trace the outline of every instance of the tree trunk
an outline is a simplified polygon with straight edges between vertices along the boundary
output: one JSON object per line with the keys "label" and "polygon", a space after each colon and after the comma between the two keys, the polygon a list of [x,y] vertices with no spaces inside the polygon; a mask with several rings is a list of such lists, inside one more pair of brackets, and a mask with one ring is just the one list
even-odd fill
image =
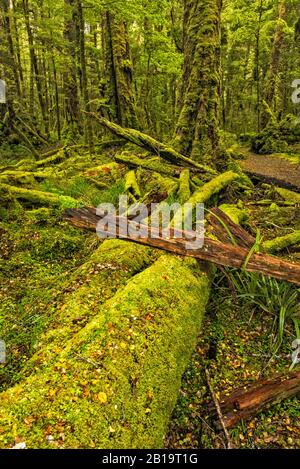
{"label": "tree trunk", "polygon": [[77,126],[79,121],[79,105],[78,92],[77,77],[76,54],[76,17],[74,7],[75,9],[75,0],[65,0],[65,10],[64,33],[64,38],[66,42],[65,67],[67,67],[63,76],[64,85],[65,111],[67,123],[73,125]]}
{"label": "tree trunk", "polygon": [[[76,0],[76,5],[78,17],[79,36],[79,40],[80,72],[80,79],[82,90],[82,94],[84,106],[84,110],[87,112],[91,112],[91,108],[89,100],[89,94],[86,63],[85,38],[85,25],[82,4],[82,0]],[[93,132],[92,123],[90,119],[85,117],[85,130],[86,142],[89,147],[90,155],[94,152]]]}
{"label": "tree trunk", "polygon": [[9,65],[12,71],[15,83],[16,92],[19,99],[21,95],[21,90],[19,73],[18,71],[19,69],[17,61],[13,39],[11,23],[10,8],[8,0],[1,0],[1,4],[3,9],[3,21],[5,34],[8,48],[9,58]]}
{"label": "tree trunk", "polygon": [[[285,27],[285,21],[287,14],[287,8],[285,0],[281,0],[279,4],[279,8],[277,25],[274,37],[270,64],[266,82],[267,83],[265,96],[264,98],[266,103],[271,110],[275,111],[277,92],[278,91],[277,86],[278,77],[280,69],[281,55],[284,43],[285,35],[284,29]],[[265,111],[262,115],[261,123],[263,128],[268,124],[269,120],[269,113]]]}
{"label": "tree trunk", "polygon": [[38,60],[36,55],[33,35],[31,26],[30,21],[30,17],[29,4],[28,0],[22,0],[25,21],[28,40],[29,49],[31,65],[36,85],[38,97],[39,102],[42,115],[43,125],[44,123],[45,132],[48,137],[49,133],[49,124],[47,112],[46,105],[44,97],[44,92],[42,83],[38,64]]}
{"label": "tree trunk", "polygon": [[186,38],[184,47],[185,58],[183,78],[186,88],[182,101],[182,107],[176,129],[174,143],[176,149],[182,154],[189,155],[196,160],[206,159],[211,162],[216,156],[219,144],[218,126],[219,122],[220,88],[220,24],[221,0],[186,0],[185,7]]}
{"label": "tree trunk", "polygon": [[136,115],[135,102],[133,87],[133,68],[130,51],[129,40],[126,22],[115,17],[110,13],[106,12],[103,23],[104,32],[105,62],[107,81],[107,94],[109,103],[113,109],[113,119],[120,125],[126,127],[137,128],[138,124],[138,120]]}

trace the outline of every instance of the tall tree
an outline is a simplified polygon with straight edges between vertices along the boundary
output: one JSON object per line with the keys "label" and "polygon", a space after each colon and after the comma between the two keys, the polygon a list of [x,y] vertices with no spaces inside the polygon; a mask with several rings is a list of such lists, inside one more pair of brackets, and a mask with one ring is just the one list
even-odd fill
{"label": "tall tree", "polygon": [[117,123],[125,127],[131,127],[136,128],[138,124],[133,86],[133,68],[130,49],[127,25],[125,21],[118,18],[110,12],[106,12],[103,23],[104,34],[103,36],[105,51],[105,66],[107,78],[107,92],[112,114]]}
{"label": "tall tree", "polygon": [[[280,0],[278,7],[278,17],[276,29],[273,40],[273,44],[271,54],[271,58],[268,72],[267,76],[265,93],[264,100],[268,107],[271,111],[275,111],[277,91],[278,91],[278,82],[280,67],[282,48],[283,50],[285,35],[285,22],[287,14],[287,6],[285,0]],[[265,110],[262,115],[262,127],[265,127],[268,123],[270,117],[270,113]]]}
{"label": "tall tree", "polygon": [[185,58],[183,78],[185,89],[182,100],[182,107],[175,132],[174,145],[181,153],[191,156],[195,160],[205,159],[213,160],[217,153],[219,145],[219,134],[218,129],[219,123],[220,87],[220,18],[222,4],[221,0],[185,0],[184,16],[185,30],[185,37],[184,50]]}
{"label": "tall tree", "polygon": [[76,0],[64,0],[65,6],[64,30],[63,34],[65,42],[65,64],[63,77],[64,87],[65,112],[67,124],[78,125],[79,121],[79,104],[78,91],[77,76],[76,53],[76,23],[75,4]]}

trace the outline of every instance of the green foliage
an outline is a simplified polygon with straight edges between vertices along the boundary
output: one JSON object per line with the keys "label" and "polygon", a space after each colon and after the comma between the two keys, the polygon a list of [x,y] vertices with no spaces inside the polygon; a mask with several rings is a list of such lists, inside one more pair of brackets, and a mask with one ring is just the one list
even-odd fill
{"label": "green foliage", "polygon": [[282,345],[286,326],[293,325],[296,337],[300,339],[300,334],[299,299],[300,289],[286,283],[277,281],[267,277],[251,273],[230,272],[230,277],[238,296],[244,307],[250,310],[254,308],[274,316],[274,330],[276,330],[276,337],[271,349],[276,353]]}

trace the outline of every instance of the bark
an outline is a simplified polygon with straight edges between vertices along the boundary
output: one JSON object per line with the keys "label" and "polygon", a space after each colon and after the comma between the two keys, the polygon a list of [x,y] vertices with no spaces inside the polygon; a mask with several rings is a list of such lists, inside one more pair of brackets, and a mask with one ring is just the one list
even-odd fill
{"label": "bark", "polygon": [[[253,254],[249,259],[249,249],[243,247],[220,243],[209,238],[205,237],[203,248],[191,250],[186,248],[187,242],[191,243],[191,234],[177,229],[171,229],[170,233],[171,237],[166,238],[161,236],[161,230],[151,227],[152,233],[149,232],[150,228],[145,225],[139,224],[121,217],[112,217],[111,221],[116,227],[117,237],[140,244],[150,246],[180,255],[197,259],[219,265],[258,273],[281,280],[300,285],[300,265],[293,263],[263,253]],[[96,209],[67,210],[65,214],[65,219],[75,226],[95,232],[97,225],[101,218],[100,215],[96,215]],[[110,230],[110,226],[108,226],[100,232],[105,236],[115,237],[116,233]],[[146,236],[140,237],[142,227]]]}
{"label": "bark", "polygon": [[[275,112],[276,101],[278,89],[277,85],[280,68],[281,60],[281,55],[284,44],[285,36],[285,22],[287,14],[287,6],[285,0],[280,0],[279,5],[278,18],[276,30],[273,41],[273,44],[271,56],[271,60],[266,80],[266,90],[265,94],[264,99],[271,112]],[[261,122],[263,128],[267,126],[270,116],[268,112],[263,112]]]}
{"label": "bark", "polygon": [[280,376],[273,379],[265,380],[261,380],[253,384],[249,389],[245,391],[245,388],[236,391],[230,396],[225,398],[220,404],[220,408],[222,412],[225,424],[227,429],[230,429],[234,427],[243,420],[250,419],[271,405],[275,405],[283,400],[294,396],[300,393],[300,373],[298,372],[285,376]]}
{"label": "bark", "polygon": [[[89,95],[87,74],[86,61],[85,43],[84,26],[85,28],[83,9],[81,0],[76,0],[76,5],[78,17],[79,39],[79,52],[80,62],[79,60],[80,68],[80,80],[82,89],[82,93],[84,106],[84,110],[88,113],[92,110],[89,101]],[[94,150],[93,132],[92,123],[90,119],[85,116],[85,130],[86,142],[89,147],[90,154],[93,154]]]}
{"label": "bark", "polygon": [[186,33],[184,50],[185,58],[183,81],[186,88],[183,98],[183,103],[175,133],[174,146],[181,154],[190,155],[192,159],[197,160],[206,159],[211,162],[217,155],[219,144],[218,128],[219,124],[220,89],[220,24],[221,0],[208,0],[204,2],[199,0],[185,0],[185,13]]}

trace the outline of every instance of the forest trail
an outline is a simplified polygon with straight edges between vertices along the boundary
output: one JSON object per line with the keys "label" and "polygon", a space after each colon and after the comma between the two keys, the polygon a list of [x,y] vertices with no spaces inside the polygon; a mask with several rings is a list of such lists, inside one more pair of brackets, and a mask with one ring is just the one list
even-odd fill
{"label": "forest trail", "polygon": [[267,182],[274,183],[279,186],[300,192],[300,164],[295,164],[285,159],[278,156],[268,155],[260,155],[252,153],[243,149],[243,152],[247,158],[241,162],[241,167],[247,174],[264,180]]}

